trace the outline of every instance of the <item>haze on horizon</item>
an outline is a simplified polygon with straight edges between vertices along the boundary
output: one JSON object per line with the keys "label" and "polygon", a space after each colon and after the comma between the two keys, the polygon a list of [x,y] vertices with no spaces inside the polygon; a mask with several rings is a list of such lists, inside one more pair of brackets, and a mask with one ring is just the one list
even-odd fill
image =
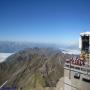
{"label": "haze on horizon", "polygon": [[79,37],[80,33],[86,31],[90,31],[90,1],[88,0],[0,0],[0,40],[3,41],[22,41],[26,41],[42,43],[49,43],[62,44],[62,43],[66,45],[71,44],[77,44],[78,42]]}

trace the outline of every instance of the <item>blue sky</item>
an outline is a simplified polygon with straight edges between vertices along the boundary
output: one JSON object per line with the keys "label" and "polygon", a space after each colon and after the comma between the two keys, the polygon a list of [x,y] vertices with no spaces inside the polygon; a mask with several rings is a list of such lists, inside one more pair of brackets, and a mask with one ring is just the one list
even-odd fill
{"label": "blue sky", "polygon": [[64,44],[68,45],[69,44],[74,44],[78,42],[78,40],[80,32],[89,31],[90,31],[90,0],[0,0],[0,40],[5,41],[5,40],[20,41],[27,41],[34,42],[47,43]]}

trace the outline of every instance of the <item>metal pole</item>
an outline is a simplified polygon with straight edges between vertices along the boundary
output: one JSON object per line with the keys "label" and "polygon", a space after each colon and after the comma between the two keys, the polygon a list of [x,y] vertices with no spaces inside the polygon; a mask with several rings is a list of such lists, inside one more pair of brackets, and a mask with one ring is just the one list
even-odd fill
{"label": "metal pole", "polygon": [[70,60],[70,64],[69,75],[69,79],[71,79],[71,58]]}

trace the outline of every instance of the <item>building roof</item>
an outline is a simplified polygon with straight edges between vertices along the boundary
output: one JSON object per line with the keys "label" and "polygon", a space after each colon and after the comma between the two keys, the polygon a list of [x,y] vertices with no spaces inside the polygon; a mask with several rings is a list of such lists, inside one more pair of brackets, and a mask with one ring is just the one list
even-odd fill
{"label": "building roof", "polygon": [[90,32],[84,32],[79,35],[84,36],[85,35],[86,36],[90,36]]}

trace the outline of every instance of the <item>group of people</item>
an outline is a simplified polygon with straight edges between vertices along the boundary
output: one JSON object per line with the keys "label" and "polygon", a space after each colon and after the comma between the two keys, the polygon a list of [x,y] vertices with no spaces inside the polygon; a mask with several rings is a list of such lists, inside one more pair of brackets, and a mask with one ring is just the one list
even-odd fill
{"label": "group of people", "polygon": [[73,59],[73,58],[70,60],[72,64],[78,65],[82,66],[85,65],[85,61],[80,59],[80,58]]}
{"label": "group of people", "polygon": [[76,65],[80,65],[81,66],[85,65],[85,60],[81,60],[80,58],[71,58],[70,60],[66,60],[67,63],[70,63]]}

